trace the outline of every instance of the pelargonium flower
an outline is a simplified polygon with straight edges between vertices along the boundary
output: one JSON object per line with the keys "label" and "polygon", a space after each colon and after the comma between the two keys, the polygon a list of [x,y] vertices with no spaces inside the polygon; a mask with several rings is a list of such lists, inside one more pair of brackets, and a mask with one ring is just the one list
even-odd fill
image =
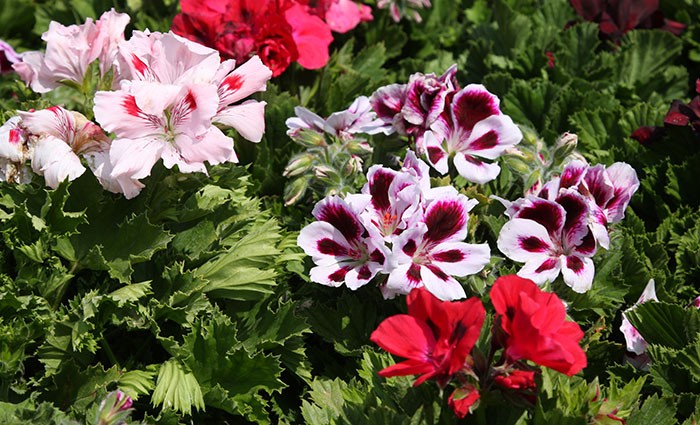
{"label": "pelargonium flower", "polygon": [[328,62],[328,47],[333,39],[328,25],[317,16],[310,14],[303,5],[290,1],[278,1],[272,0],[250,1],[228,0],[220,3],[210,0],[181,0],[182,12],[173,19],[172,31],[184,37],[218,50],[225,59],[234,59],[239,62],[243,62],[253,53],[259,56],[264,64],[272,70],[273,76],[280,75],[293,61],[308,69],[318,69]]}
{"label": "pelargonium flower", "polygon": [[364,206],[356,202],[350,205],[336,196],[331,196],[317,203],[312,213],[318,221],[310,224],[301,230],[296,243],[313,259],[317,266],[311,269],[311,280],[325,285],[338,287],[343,284],[354,290],[368,283],[376,274],[387,266],[388,251],[379,232],[369,230],[364,227],[358,213]]}
{"label": "pelargonium flower", "polygon": [[16,63],[12,66],[19,75],[35,92],[42,93],[48,92],[61,85],[63,81],[69,81],[81,86],[90,64],[99,58],[101,75],[105,75],[111,67],[115,56],[118,43],[124,39],[124,30],[130,19],[126,14],[117,13],[113,9],[104,13],[96,23],[89,17],[84,24],[65,26],[55,21],[51,22],[48,31],[41,36],[47,45],[45,53],[37,52],[27,52],[23,54],[22,61]]}
{"label": "pelargonium flower", "polygon": [[59,106],[55,106],[44,110],[29,112],[19,112],[22,127],[26,130],[32,146],[31,162],[32,168],[35,173],[43,176],[48,186],[55,189],[65,178],[71,181],[82,175],[85,171],[85,167],[81,164],[80,157],[107,151],[110,145],[110,140],[101,128],[85,118],[81,113],[69,111]]}
{"label": "pelargonium flower", "polygon": [[381,9],[389,8],[390,15],[395,22],[399,22],[403,16],[418,23],[422,22],[422,18],[417,9],[430,8],[431,4],[430,0],[378,0],[377,7]]}
{"label": "pelargonium flower", "polygon": [[21,61],[21,56],[15,52],[11,45],[4,41],[0,39],[0,74],[8,73],[13,71],[12,65]]}
{"label": "pelargonium flower", "polygon": [[533,281],[512,275],[499,277],[491,289],[490,296],[501,328],[507,336],[505,342],[505,354],[510,361],[528,360],[571,376],[577,373],[586,366],[587,362],[585,353],[579,344],[584,335],[577,323],[566,320],[566,311],[564,305],[556,294],[544,292]]}
{"label": "pelargonium flower", "polygon": [[431,126],[431,131],[425,133],[423,148],[431,165],[443,175],[448,172],[448,160],[451,156],[458,173],[469,181],[482,184],[494,179],[500,172],[500,167],[495,163],[487,163],[484,159],[493,160],[503,154],[506,149],[520,142],[522,134],[511,118],[501,113],[498,98],[486,90],[482,85],[471,84],[455,94],[435,122]]}
{"label": "pelargonium flower", "polygon": [[696,79],[696,93],[699,93],[690,102],[686,104],[678,100],[674,100],[664,119],[665,124],[677,126],[685,126],[690,125],[696,135],[700,135],[700,79]]}
{"label": "pelargonium flower", "polygon": [[[319,0],[315,1],[307,0],[296,0],[297,2],[306,6],[312,14],[316,15],[323,19],[332,31],[340,33],[344,33],[353,29],[361,22],[371,21],[373,18],[371,9],[369,6],[350,0]],[[311,6],[312,2],[315,6]]]}
{"label": "pelargonium flower", "polygon": [[654,279],[651,279],[646,286],[637,302],[631,307],[622,313],[622,323],[619,330],[623,333],[626,343],[627,350],[637,355],[640,355],[646,352],[648,345],[646,341],[637,330],[629,321],[625,313],[635,308],[636,306],[649,301],[659,301],[656,295],[655,288],[655,283]]}
{"label": "pelargonium flower", "polygon": [[467,234],[468,213],[478,202],[460,194],[443,190],[440,196],[434,198],[427,204],[421,221],[412,227],[403,231],[395,240],[392,249],[392,258],[395,265],[382,289],[385,297],[406,293],[417,287],[423,286],[434,295],[443,300],[451,300],[466,297],[463,287],[451,276],[464,276],[481,271],[490,260],[490,251],[487,244],[470,244],[463,242]]}
{"label": "pelargonium flower", "polygon": [[414,382],[415,386],[433,378],[442,388],[448,383],[452,376],[461,371],[469,368],[467,360],[480,334],[485,318],[485,311],[480,300],[476,298],[455,302],[441,301],[424,289],[419,287],[407,296],[408,314],[399,314],[385,319],[370,336],[371,340],[385,350],[393,354],[408,359],[380,371],[379,375],[385,377],[412,375],[422,375]]}
{"label": "pelargonium flower", "polygon": [[31,173],[29,168],[26,164],[31,156],[31,149],[27,142],[27,132],[21,125],[21,119],[18,115],[11,118],[0,127],[0,182],[21,183],[28,183],[31,179]]}
{"label": "pelargonium flower", "polygon": [[596,241],[588,225],[589,207],[585,198],[574,189],[561,189],[554,201],[530,196],[521,202],[517,211],[501,230],[497,243],[499,250],[512,260],[526,263],[517,274],[543,285],[547,281],[554,281],[561,271],[565,282],[575,291],[581,293],[585,292],[591,287],[594,274],[594,265],[591,259],[596,250]]}

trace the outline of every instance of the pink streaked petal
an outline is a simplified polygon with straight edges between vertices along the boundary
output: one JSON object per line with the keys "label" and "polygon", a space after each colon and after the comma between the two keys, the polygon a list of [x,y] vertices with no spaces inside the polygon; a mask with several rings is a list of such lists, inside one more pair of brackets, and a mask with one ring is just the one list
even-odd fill
{"label": "pink streaked petal", "polygon": [[494,159],[502,155],[505,150],[518,143],[522,140],[522,134],[519,128],[513,122],[511,118],[505,115],[494,115],[476,123],[468,140],[465,147],[464,152],[476,155],[483,158]]}
{"label": "pink streaked petal", "polygon": [[186,134],[181,134],[176,136],[175,143],[171,143],[167,142],[162,145],[161,158],[165,167],[169,169],[177,165],[180,172],[184,173],[201,172],[206,173],[206,168],[203,162],[199,161],[189,160],[183,157],[180,147],[183,146],[188,147],[196,142],[196,141]]}
{"label": "pink streaked petal", "polygon": [[561,174],[559,184],[559,188],[565,188],[576,187],[580,184],[584,177],[587,173],[589,166],[586,162],[579,160],[573,160],[566,165]]}
{"label": "pink streaked petal", "polygon": [[110,160],[113,167],[111,177],[118,178],[125,176],[134,179],[139,179],[147,177],[150,173],[153,166],[160,159],[165,143],[159,139],[151,138],[145,138],[141,139],[117,139],[112,142],[110,149]]}
{"label": "pink streaked petal", "polygon": [[329,264],[325,264],[314,267],[310,270],[310,277],[311,281],[327,286],[336,287],[340,287],[345,282],[345,278],[348,272],[353,267],[350,265],[345,265],[337,263],[333,263]]}
{"label": "pink streaked petal", "polygon": [[448,275],[437,266],[429,267],[424,265],[420,270],[421,279],[425,288],[439,299],[445,301],[449,301],[466,298],[466,294],[462,285],[453,278]]}
{"label": "pink streaked petal", "polygon": [[46,93],[60,86],[58,82],[54,80],[52,73],[46,66],[43,53],[36,51],[24,52],[21,61],[11,66],[24,82],[28,86],[37,93]]}
{"label": "pink streaked petal", "polygon": [[388,123],[392,123],[395,115],[400,112],[405,101],[406,91],[406,84],[393,84],[379,88],[371,97],[370,102],[374,110],[379,118]]}
{"label": "pink streaked petal", "polygon": [[192,84],[210,84],[213,80],[220,65],[220,54],[215,50],[172,33],[173,32],[163,33],[158,42],[162,50],[157,54],[152,56],[150,63],[160,81],[164,83],[181,85]]}
{"label": "pink streaked petal", "polygon": [[67,179],[71,181],[79,177],[85,172],[85,168],[81,163],[79,158],[72,150],[66,142],[50,135],[47,135],[40,138],[35,145],[31,161],[33,171],[38,174],[43,176],[47,185],[54,189],[63,181]]}
{"label": "pink streaked petal", "polygon": [[398,174],[398,172],[380,165],[375,165],[369,168],[367,175],[367,184],[363,187],[362,192],[371,195],[371,203],[376,210],[383,211],[387,211],[390,207],[389,188],[392,183]]}
{"label": "pink streaked petal", "polygon": [[468,213],[478,202],[465,196],[461,195],[436,199],[429,203],[425,211],[424,218],[424,223],[428,227],[423,239],[427,244],[436,244],[441,242],[454,241],[460,241],[465,239],[467,234]]}
{"label": "pink streaked petal", "polygon": [[583,238],[579,244],[575,246],[573,251],[578,255],[586,257],[591,257],[595,254],[596,250],[596,243],[597,241],[592,231],[589,227],[587,234]]}
{"label": "pink streaked petal", "polygon": [[499,103],[499,99],[488,91],[483,85],[477,84],[470,84],[455,95],[451,102],[454,126],[464,132],[471,132],[475,125],[479,122],[493,115],[500,115]]}
{"label": "pink streaked petal", "polygon": [[544,227],[552,237],[559,239],[564,225],[566,212],[562,206],[555,202],[540,198],[534,197],[525,199],[520,205],[514,217],[518,218],[527,219],[535,221]]}
{"label": "pink streaked petal", "polygon": [[265,129],[264,110],[267,102],[250,100],[240,104],[229,107],[219,112],[214,118],[214,122],[216,122],[230,126],[236,130],[241,136],[250,141],[256,143],[261,141]]}
{"label": "pink streaked petal", "polygon": [[313,209],[312,214],[317,220],[327,222],[340,231],[347,241],[351,242],[359,240],[365,229],[357,213],[343,200],[336,196],[330,196],[318,202]]}
{"label": "pink streaked petal", "polygon": [[[96,121],[107,131],[115,133],[120,138],[137,138],[148,137],[157,133],[162,133],[166,124],[161,110],[157,115],[146,113],[133,94],[125,91],[98,91],[95,95],[95,105],[93,109]],[[174,86],[169,86],[171,90],[164,90],[154,101],[158,102],[165,99],[174,101],[181,88]],[[154,105],[146,102],[143,106],[150,108]]]}
{"label": "pink streaked petal", "polygon": [[543,285],[547,282],[553,282],[559,274],[561,269],[561,264],[559,258],[553,257],[546,254],[542,254],[533,257],[525,263],[523,267],[517,272],[517,275],[531,280],[539,285]]}
{"label": "pink streaked petal", "polygon": [[272,76],[272,71],[266,66],[265,66],[257,55],[252,57],[242,65],[220,79],[219,88],[220,106],[224,107],[241,100],[246,97],[254,93],[266,90],[266,84]]}
{"label": "pink streaked petal", "polygon": [[659,302],[659,299],[657,297],[655,289],[655,279],[650,279],[639,298],[635,305],[638,305],[648,301],[654,301]]}
{"label": "pink streaked petal", "polygon": [[584,179],[586,193],[600,208],[605,207],[614,195],[614,187],[605,169],[605,165],[598,164],[588,169]]}
{"label": "pink streaked petal", "polygon": [[637,190],[640,184],[635,171],[629,164],[619,162],[613,164],[606,169],[607,174],[614,187],[614,196],[606,206],[606,213],[610,223],[614,223],[618,222],[624,218],[625,210],[632,196]]}
{"label": "pink streaked petal", "polygon": [[647,350],[648,344],[638,331],[631,324],[624,313],[622,313],[622,323],[619,329],[622,332],[626,342],[626,346],[627,350],[634,353],[638,355],[643,354]]}
{"label": "pink streaked petal", "polygon": [[515,261],[522,262],[528,262],[535,258],[539,258],[549,252],[554,250],[554,245],[546,228],[537,222],[529,219],[515,218],[506,223],[502,228],[499,235],[497,243],[498,249],[509,258]]}
{"label": "pink streaked petal", "polygon": [[474,274],[480,272],[490,261],[490,250],[488,244],[469,244],[461,242],[451,242],[441,244],[431,252],[432,263],[435,264],[446,273],[453,276],[464,276]]}
{"label": "pink streaked petal", "polygon": [[592,260],[589,258],[572,255],[570,256],[561,256],[561,264],[564,281],[574,291],[578,293],[585,293],[591,288],[595,271],[595,267]]}
{"label": "pink streaked petal", "polygon": [[110,11],[104,12],[96,23],[98,34],[96,39],[93,43],[92,48],[95,52],[93,55],[99,59],[100,75],[104,76],[112,66],[118,52],[118,44],[124,41],[124,31],[130,20],[129,14],[121,13],[117,13],[113,8]]}
{"label": "pink streaked petal", "polygon": [[582,240],[589,232],[589,208],[588,203],[584,197],[575,189],[560,189],[559,195],[557,196],[556,201],[566,212],[563,231],[564,245],[572,247],[581,244]]}
{"label": "pink streaked petal", "polygon": [[137,196],[145,186],[137,180],[127,176],[115,177],[111,175],[113,169],[109,157],[108,152],[92,152],[84,156],[90,168],[104,189],[114,193],[123,193],[126,199],[131,199]]}
{"label": "pink streaked petal", "polygon": [[67,144],[71,143],[77,131],[75,117],[70,111],[58,106],[54,106],[46,109],[33,112],[17,112],[22,120],[22,125],[30,134],[37,135],[50,135],[59,139]]}
{"label": "pink streaked petal", "polygon": [[456,152],[454,159],[454,165],[460,175],[469,181],[474,183],[483,184],[495,179],[500,172],[500,166],[494,163],[492,164],[486,163],[470,155],[466,155],[460,152]]}

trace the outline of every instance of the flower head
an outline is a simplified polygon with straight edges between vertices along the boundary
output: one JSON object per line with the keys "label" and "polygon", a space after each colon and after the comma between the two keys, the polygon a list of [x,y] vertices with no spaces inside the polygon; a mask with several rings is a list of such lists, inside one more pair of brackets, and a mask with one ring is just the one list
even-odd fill
{"label": "flower head", "polygon": [[480,334],[485,317],[485,311],[479,299],[473,298],[457,302],[441,301],[424,289],[420,288],[413,291],[407,296],[408,314],[395,315],[384,320],[369,338],[383,349],[407,360],[381,370],[378,375],[386,377],[409,375],[421,375],[414,384],[414,387],[430,379],[436,380],[439,386],[444,387],[453,375],[461,371],[470,369],[469,360],[470,353]]}

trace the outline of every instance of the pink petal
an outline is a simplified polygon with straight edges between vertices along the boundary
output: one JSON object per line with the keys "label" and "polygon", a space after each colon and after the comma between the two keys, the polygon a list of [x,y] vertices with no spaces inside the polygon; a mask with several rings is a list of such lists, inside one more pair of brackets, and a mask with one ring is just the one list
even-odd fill
{"label": "pink petal", "polygon": [[640,184],[635,171],[629,164],[619,162],[612,165],[605,170],[614,186],[614,196],[606,206],[606,212],[610,223],[614,223],[618,222],[624,218],[625,210],[632,196],[637,190]]}
{"label": "pink petal", "polygon": [[219,88],[220,103],[222,107],[229,105],[242,99],[254,93],[266,90],[266,84],[272,76],[271,70],[266,66],[262,62],[258,56],[254,56],[227,75],[221,77]]}
{"label": "pink petal", "polygon": [[285,18],[293,28],[292,36],[296,45],[299,55],[297,62],[303,67],[307,69],[316,69],[325,66],[329,58],[328,48],[333,39],[330,29],[327,24],[318,17],[307,13],[303,6],[295,3],[292,7],[288,8],[284,13]]}
{"label": "pink petal", "polygon": [[35,145],[31,163],[33,171],[39,175],[43,175],[47,185],[54,189],[63,181],[67,179],[71,181],[79,177],[85,172],[85,168],[81,163],[79,158],[72,150],[66,142],[51,135],[47,135],[40,138]]}
{"label": "pink petal", "polygon": [[589,169],[589,165],[585,162],[580,160],[573,160],[567,164],[561,174],[560,179],[559,187],[562,188],[576,187],[580,184]]}
{"label": "pink petal", "polygon": [[112,142],[110,149],[110,158],[113,168],[111,175],[114,178],[129,177],[127,178],[138,179],[144,178],[149,175],[154,164],[160,159],[165,144],[162,140],[145,138],[143,139],[117,139]]}
{"label": "pink petal", "polygon": [[250,141],[256,143],[261,141],[265,128],[264,110],[267,102],[250,100],[241,104],[228,107],[218,113],[214,118],[214,122],[221,123],[230,126],[236,130],[241,136]]}
{"label": "pink petal", "polygon": [[137,180],[127,176],[113,177],[111,174],[113,169],[109,157],[108,152],[93,152],[86,155],[85,156],[90,168],[104,189],[114,193],[123,193],[127,199],[131,199],[138,195],[145,186]]}
{"label": "pink petal", "polygon": [[188,141],[183,143],[178,139],[177,147],[182,158],[186,161],[192,163],[200,163],[207,162],[214,165],[226,162],[237,162],[236,156],[233,150],[233,139],[225,135],[216,127],[212,126],[204,136],[193,141],[190,139],[182,139]]}
{"label": "pink petal", "polygon": [[344,33],[356,27],[362,20],[360,5],[351,0],[335,0],[326,11],[325,20],[332,31],[340,33]]}

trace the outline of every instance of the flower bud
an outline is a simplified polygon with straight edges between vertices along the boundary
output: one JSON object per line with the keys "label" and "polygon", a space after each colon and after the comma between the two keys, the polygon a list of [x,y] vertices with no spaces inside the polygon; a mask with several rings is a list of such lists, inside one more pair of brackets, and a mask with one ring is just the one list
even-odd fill
{"label": "flower bud", "polygon": [[283,173],[283,177],[292,177],[297,176],[304,173],[308,171],[312,168],[315,157],[309,153],[302,153],[295,156],[290,160],[285,169]]}
{"label": "flower bud", "polygon": [[555,164],[561,164],[574,151],[577,146],[578,138],[577,134],[565,132],[557,141],[554,147],[552,156]]}
{"label": "flower bud", "polygon": [[291,205],[299,201],[303,197],[306,192],[308,188],[309,183],[309,179],[305,177],[299,177],[286,185],[284,192],[284,205],[287,206]]}
{"label": "flower bud", "polygon": [[289,136],[297,143],[303,146],[308,147],[318,147],[327,146],[326,140],[324,135],[316,131],[309,129],[302,128],[295,132]]}

